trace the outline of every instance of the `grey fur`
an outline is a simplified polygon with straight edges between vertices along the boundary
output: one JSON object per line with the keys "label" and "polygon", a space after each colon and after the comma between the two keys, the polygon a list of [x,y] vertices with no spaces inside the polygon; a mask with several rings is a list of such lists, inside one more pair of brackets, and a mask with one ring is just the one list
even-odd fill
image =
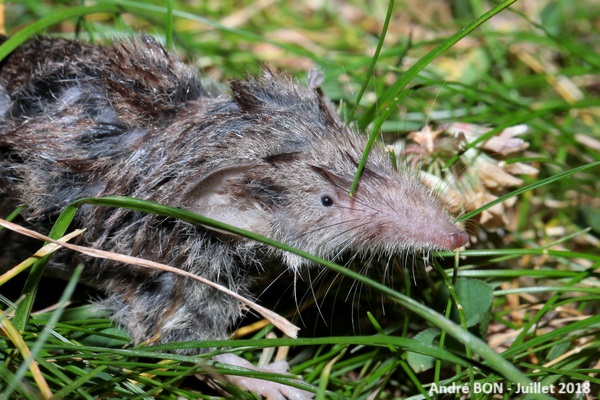
{"label": "grey fur", "polygon": [[[333,257],[341,252],[394,255],[401,252],[457,248],[466,242],[466,234],[457,228],[437,200],[410,172],[393,170],[382,147],[374,147],[354,198],[347,194],[365,145],[365,139],[345,126],[320,91],[316,77],[307,88],[288,77],[266,71],[262,77],[231,82],[231,93],[211,93],[200,84],[195,69],[181,62],[151,38],[146,36],[110,46],[97,46],[61,39],[35,38],[20,47],[2,63],[0,73],[0,186],[2,213],[19,203],[28,204],[27,220],[41,231],[47,231],[62,208],[78,198],[112,195],[132,196],[183,208],[245,228],[324,257]],[[186,223],[132,211],[84,206],[76,222],[87,229],[84,244],[166,263],[211,279],[245,295],[267,260],[280,260],[293,271],[306,263],[300,257],[247,240]],[[241,314],[237,301],[198,283],[168,274],[86,258],[85,281],[107,293],[102,305],[112,311],[113,319],[127,328],[136,344],[152,338],[158,342],[226,338],[230,326]],[[68,272],[75,261],[71,255],[58,258],[51,267],[57,274]]]}

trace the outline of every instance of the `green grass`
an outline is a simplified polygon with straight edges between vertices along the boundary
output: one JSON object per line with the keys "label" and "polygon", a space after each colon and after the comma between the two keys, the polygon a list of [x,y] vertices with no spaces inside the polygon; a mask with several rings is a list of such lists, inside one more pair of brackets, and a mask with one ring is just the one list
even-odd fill
{"label": "green grass", "polygon": [[[0,49],[0,58],[32,34],[47,33],[96,41],[141,30],[159,36],[191,60],[196,60],[205,74],[220,81],[259,72],[261,63],[267,63],[302,77],[311,64],[320,67],[325,78],[324,89],[350,123],[390,144],[427,124],[436,127],[449,122],[467,122],[492,128],[487,134],[468,138],[457,148],[445,142],[420,160],[423,169],[460,188],[461,218],[476,241],[453,262],[451,253],[435,259],[431,271],[414,270],[412,258],[398,257],[380,283],[377,278],[381,265],[357,265],[355,271],[313,258],[332,271],[301,308],[300,339],[266,339],[270,325],[238,340],[131,348],[126,335],[88,305],[66,307],[59,299],[57,309],[30,315],[30,311],[53,305],[34,303],[34,296],[52,289],[35,266],[21,297],[4,298],[0,339],[0,386],[5,397],[38,399],[41,392],[59,398],[209,398],[220,395],[197,377],[227,372],[260,376],[258,372],[234,371],[209,359],[210,353],[196,358],[160,352],[177,347],[230,347],[256,363],[262,349],[288,345],[293,374],[300,374],[319,398],[438,398],[427,394],[431,383],[471,386],[490,382],[504,385],[498,398],[515,398],[516,383],[540,382],[566,391],[559,398],[584,398],[575,391],[598,393],[600,385],[598,357],[600,320],[599,258],[600,216],[600,34],[592,29],[600,24],[600,12],[591,1],[517,2],[510,10],[498,11],[510,2],[500,3],[491,22],[484,17],[491,8],[477,0],[454,2],[452,9],[439,2],[396,1],[391,10],[386,1],[365,2],[349,0],[336,8],[325,1],[324,6],[276,1],[262,9],[253,1],[139,3],[134,1],[99,1],[95,6],[29,1],[5,4],[5,23],[13,41]],[[477,161],[501,160],[508,164],[522,162],[539,169],[539,174],[519,175],[523,184],[498,190],[474,185],[494,181],[466,159],[471,148]],[[477,145],[508,127],[526,123],[528,149],[504,157],[489,151],[487,159]],[[122,199],[93,200],[98,205],[134,207],[182,218],[194,218],[178,210]],[[298,307],[291,291],[280,297],[275,311],[295,316]],[[481,219],[498,202],[504,201],[503,221]],[[69,208],[54,233],[60,237],[76,208]],[[474,193],[496,195],[473,205],[463,199]],[[254,398],[233,387],[225,388],[236,398]],[[64,290],[63,299],[71,298],[75,276]],[[0,295],[17,281],[0,285]],[[286,383],[286,377],[270,375],[269,379]],[[488,394],[476,393],[471,398],[486,399]],[[390,23],[381,38],[387,13]]]}

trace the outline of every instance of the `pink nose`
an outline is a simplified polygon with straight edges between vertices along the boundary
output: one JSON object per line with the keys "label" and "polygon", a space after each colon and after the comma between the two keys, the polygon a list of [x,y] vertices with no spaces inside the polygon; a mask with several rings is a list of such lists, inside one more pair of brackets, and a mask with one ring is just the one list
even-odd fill
{"label": "pink nose", "polygon": [[464,231],[460,231],[453,233],[449,234],[447,238],[448,240],[448,249],[453,250],[463,246],[467,244],[469,240],[469,238],[468,234]]}

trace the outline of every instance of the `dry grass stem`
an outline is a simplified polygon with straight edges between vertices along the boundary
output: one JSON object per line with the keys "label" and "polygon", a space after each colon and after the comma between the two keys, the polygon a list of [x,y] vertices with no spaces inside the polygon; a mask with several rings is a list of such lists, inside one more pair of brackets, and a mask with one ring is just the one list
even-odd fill
{"label": "dry grass stem", "polygon": [[223,292],[235,298],[255,311],[268,320],[289,337],[296,338],[299,328],[294,325],[279,315],[245,298],[223,286],[198,276],[174,267],[144,259],[81,246],[70,244],[56,240],[50,238],[37,232],[28,229],[0,218],[0,225],[10,230],[32,238],[49,242],[54,244],[92,257],[112,260],[141,267],[160,270],[173,273],[193,279],[203,283]]}

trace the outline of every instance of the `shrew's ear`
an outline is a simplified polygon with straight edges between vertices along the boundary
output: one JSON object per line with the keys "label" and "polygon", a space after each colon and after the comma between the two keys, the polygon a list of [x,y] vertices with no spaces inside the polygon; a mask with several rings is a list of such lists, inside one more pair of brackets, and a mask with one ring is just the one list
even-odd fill
{"label": "shrew's ear", "polygon": [[242,111],[250,113],[256,112],[264,108],[266,104],[253,89],[252,83],[236,80],[232,80],[230,83],[233,98]]}
{"label": "shrew's ear", "polygon": [[[247,193],[249,180],[253,180],[257,169],[261,169],[265,166],[254,165],[239,165],[220,168],[203,177],[199,181],[192,183],[182,196],[181,201],[181,206],[190,211],[215,220],[263,235],[268,235],[270,228],[267,206],[256,199],[253,193]],[[215,228],[207,227],[214,230]]]}

